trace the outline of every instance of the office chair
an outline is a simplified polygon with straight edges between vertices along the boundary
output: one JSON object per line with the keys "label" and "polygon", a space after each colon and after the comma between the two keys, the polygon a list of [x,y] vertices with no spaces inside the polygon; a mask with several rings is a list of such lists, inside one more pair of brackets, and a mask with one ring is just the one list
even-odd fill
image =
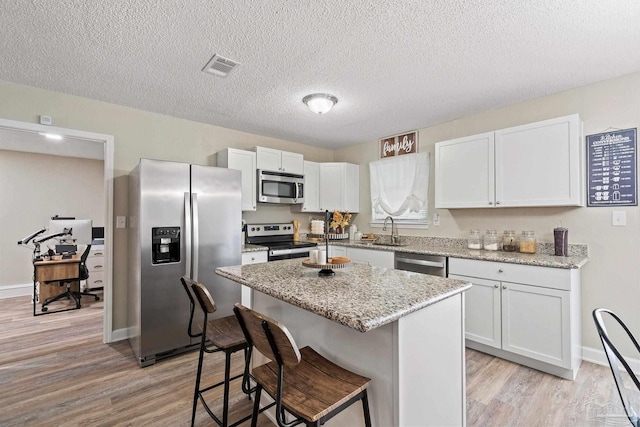
{"label": "office chair", "polygon": [[[598,308],[593,311],[593,318],[613,375],[616,386],[627,416],[633,427],[640,427],[640,417],[637,411],[640,406],[640,380],[635,374],[625,359],[614,345],[605,327],[603,319],[603,315],[607,315],[615,320],[626,334],[640,356],[640,347],[637,341],[630,331],[620,318],[610,310],[602,308]],[[629,376],[630,381],[624,381],[623,374],[623,368]]]}
{"label": "office chair", "polygon": [[45,284],[57,283],[61,286],[66,286],[66,291],[60,294],[47,299],[42,304],[41,310],[45,313],[48,309],[47,305],[55,301],[65,298],[69,298],[75,302],[76,308],[80,308],[81,295],[92,295],[96,300],[100,300],[98,295],[87,293],[82,293],[79,291],[75,291],[71,290],[71,284],[76,281],[78,281],[79,285],[81,280],[86,280],[89,276],[86,264],[86,260],[88,257],[91,245],[87,245],[87,246],[81,257],[79,265],[79,273],[78,278],[56,281],[46,281]]}

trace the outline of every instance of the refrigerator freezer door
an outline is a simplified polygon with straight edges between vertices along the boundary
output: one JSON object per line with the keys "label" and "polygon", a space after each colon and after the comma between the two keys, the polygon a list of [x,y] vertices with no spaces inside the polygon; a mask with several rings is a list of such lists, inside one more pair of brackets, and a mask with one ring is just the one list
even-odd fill
{"label": "refrigerator freezer door", "polygon": [[[180,283],[180,278],[186,271],[186,243],[189,230],[185,230],[185,193],[189,193],[190,183],[190,164],[142,159],[140,167],[140,210],[139,229],[141,245],[140,258],[141,279],[140,284],[140,301],[130,303],[140,304],[140,337],[141,357],[154,356],[159,353],[190,345],[191,341],[187,334],[187,329],[189,318],[189,302]],[[152,264],[152,227],[180,227],[180,261],[163,264]]]}
{"label": "refrigerator freezer door", "polygon": [[241,242],[240,237],[242,224],[241,197],[241,172],[233,169],[191,165],[192,177],[192,200],[197,202],[193,211],[198,213],[197,217],[194,216],[194,229],[197,233],[193,240],[199,243],[193,247],[193,269],[198,281],[206,285],[216,303],[217,311],[213,314],[213,318],[231,315],[234,304],[240,302],[241,286],[214,273],[219,266],[241,265]]}

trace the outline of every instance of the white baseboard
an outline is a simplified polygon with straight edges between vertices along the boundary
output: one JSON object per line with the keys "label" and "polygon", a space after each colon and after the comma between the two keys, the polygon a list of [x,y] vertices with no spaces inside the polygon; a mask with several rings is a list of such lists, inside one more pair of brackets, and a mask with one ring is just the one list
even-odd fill
{"label": "white baseboard", "polygon": [[[583,347],[582,354],[582,359],[585,361],[604,366],[609,366],[604,350],[587,347]],[[625,357],[625,360],[636,374],[640,375],[640,359]]]}
{"label": "white baseboard", "polygon": [[14,285],[0,286],[0,299],[16,297],[23,296],[33,296],[33,283],[28,283],[26,284],[20,284]]}
{"label": "white baseboard", "polygon": [[123,328],[121,329],[113,330],[111,336],[111,342],[114,342],[128,339],[130,335],[130,329],[132,328]]}

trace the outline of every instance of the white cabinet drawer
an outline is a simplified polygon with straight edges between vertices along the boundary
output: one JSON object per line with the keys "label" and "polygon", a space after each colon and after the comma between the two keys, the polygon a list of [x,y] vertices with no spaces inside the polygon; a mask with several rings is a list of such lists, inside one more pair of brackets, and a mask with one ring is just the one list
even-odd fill
{"label": "white cabinet drawer", "polygon": [[534,266],[488,261],[454,258],[449,258],[449,273],[452,274],[473,277],[477,277],[505,282],[520,283],[561,290],[571,290],[571,269],[564,269]]}
{"label": "white cabinet drawer", "polygon": [[86,265],[90,273],[100,271],[104,271],[104,257],[88,257],[86,261]]}
{"label": "white cabinet drawer", "polygon": [[89,258],[104,257],[105,255],[105,251],[103,250],[90,250],[88,257],[89,260]]}
{"label": "white cabinet drawer", "polygon": [[87,287],[91,289],[93,288],[104,287],[104,272],[102,271],[100,272],[91,272],[89,273],[89,277],[86,282],[87,283]]}
{"label": "white cabinet drawer", "polygon": [[267,262],[268,255],[266,251],[258,251],[256,252],[246,252],[242,253],[242,265],[252,264],[259,263]]}

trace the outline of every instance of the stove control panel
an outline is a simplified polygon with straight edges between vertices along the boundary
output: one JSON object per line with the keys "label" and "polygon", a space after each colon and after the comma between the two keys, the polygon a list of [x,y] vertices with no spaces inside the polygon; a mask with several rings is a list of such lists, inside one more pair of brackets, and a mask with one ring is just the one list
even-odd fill
{"label": "stove control panel", "polygon": [[293,235],[293,225],[290,223],[274,223],[268,224],[247,224],[247,237],[264,236],[280,236]]}

